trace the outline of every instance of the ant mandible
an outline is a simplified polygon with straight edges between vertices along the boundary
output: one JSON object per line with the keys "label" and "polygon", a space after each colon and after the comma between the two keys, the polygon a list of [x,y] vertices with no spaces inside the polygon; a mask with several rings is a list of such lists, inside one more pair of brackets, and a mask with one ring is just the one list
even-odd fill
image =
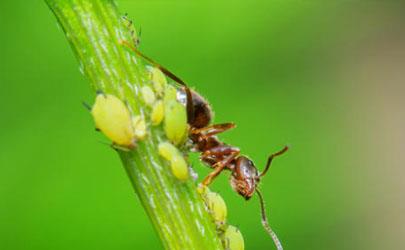
{"label": "ant mandible", "polygon": [[263,176],[267,173],[274,158],[286,152],[288,149],[287,145],[281,150],[269,156],[264,170],[260,173],[252,161],[246,156],[240,154],[240,149],[222,142],[215,135],[224,132],[235,127],[234,123],[210,124],[212,116],[211,109],[207,101],[194,91],[190,89],[186,83],[170,71],[139,51],[137,47],[138,43],[135,43],[135,47],[126,41],[120,41],[120,43],[159,69],[170,78],[182,86],[181,90],[186,97],[187,120],[190,127],[189,132],[189,139],[191,140],[194,150],[201,153],[200,159],[214,170],[209,175],[205,177],[201,184],[207,187],[224,169],[232,171],[230,180],[231,188],[248,201],[256,191],[260,201],[262,222],[265,229],[272,238],[278,250],[283,250],[282,245],[274,232],[269,225],[265,210],[263,197],[258,188],[258,184]]}

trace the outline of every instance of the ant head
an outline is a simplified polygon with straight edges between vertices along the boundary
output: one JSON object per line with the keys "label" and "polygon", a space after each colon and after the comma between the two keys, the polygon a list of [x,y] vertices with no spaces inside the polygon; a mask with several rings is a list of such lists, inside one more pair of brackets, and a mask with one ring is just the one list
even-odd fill
{"label": "ant head", "polygon": [[187,87],[182,87],[179,95],[177,99],[185,105],[187,105],[187,98],[189,98],[187,95],[187,89],[190,94],[190,98],[192,101],[192,108],[187,108],[187,112],[188,122],[192,127],[197,128],[202,128],[207,126],[210,124],[212,117],[212,112],[209,103],[200,95],[196,92],[192,90]]}
{"label": "ant head", "polygon": [[231,185],[233,189],[247,200],[252,197],[256,189],[257,184],[260,178],[259,174],[256,167],[255,167],[253,162],[248,158],[244,156],[241,156],[236,159],[235,168],[231,176]]}

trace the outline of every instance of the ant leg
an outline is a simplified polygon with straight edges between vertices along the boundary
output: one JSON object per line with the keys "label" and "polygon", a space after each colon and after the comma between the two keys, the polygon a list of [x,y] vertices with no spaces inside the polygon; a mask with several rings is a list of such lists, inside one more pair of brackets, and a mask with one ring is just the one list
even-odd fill
{"label": "ant leg", "polygon": [[239,154],[240,153],[240,149],[236,147],[228,146],[230,145],[219,145],[221,146],[217,146],[205,151],[202,153],[201,158],[202,160],[207,159],[211,159],[213,158],[219,160],[217,159],[222,159],[227,156],[235,153]]}
{"label": "ant leg", "polygon": [[285,146],[283,149],[277,152],[270,155],[267,162],[266,166],[264,170],[260,175],[259,178],[263,177],[267,172],[268,171],[272,161],[274,158],[275,157],[281,155],[287,151],[288,150],[288,146]]}
{"label": "ant leg", "polygon": [[236,125],[233,123],[225,123],[221,124],[215,124],[202,128],[198,129],[194,128],[191,129],[191,134],[202,134],[203,137],[209,137],[226,131],[235,127]]}
{"label": "ant leg", "polygon": [[222,161],[215,163],[213,167],[215,168],[213,172],[212,172],[207,176],[206,176],[202,182],[203,187],[204,186],[208,186],[213,180],[216,177],[224,170],[227,165],[239,155],[239,151],[235,152],[234,152],[227,157],[222,160]]}

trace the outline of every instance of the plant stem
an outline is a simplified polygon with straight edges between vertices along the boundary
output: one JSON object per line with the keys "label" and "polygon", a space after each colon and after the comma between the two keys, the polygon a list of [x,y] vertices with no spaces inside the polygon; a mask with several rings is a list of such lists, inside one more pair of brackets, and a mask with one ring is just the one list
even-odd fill
{"label": "plant stem", "polygon": [[[112,0],[45,0],[56,16],[64,31],[80,63],[80,68],[89,79],[94,90],[115,95],[126,102],[134,115],[146,116],[149,111],[142,102],[139,89],[147,82],[147,71],[141,59],[123,48],[119,42],[123,40],[131,41],[129,29],[125,26],[117,9]],[[223,249],[210,215],[206,211],[202,200],[196,190],[195,183],[191,180],[182,183],[173,176],[167,163],[163,161],[158,154],[157,145],[166,138],[161,127],[149,127],[149,134],[146,139],[137,143],[136,149],[126,152],[117,150],[135,190],[166,249],[202,249],[206,250],[215,249]]]}

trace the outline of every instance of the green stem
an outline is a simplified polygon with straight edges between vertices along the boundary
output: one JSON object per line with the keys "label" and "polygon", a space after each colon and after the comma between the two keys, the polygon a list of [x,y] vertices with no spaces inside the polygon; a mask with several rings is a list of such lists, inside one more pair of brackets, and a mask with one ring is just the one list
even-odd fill
{"label": "green stem", "polygon": [[[119,40],[131,41],[130,32],[123,22],[112,0],[45,0],[56,16],[64,31],[80,63],[80,67],[91,83],[94,90],[98,90],[118,96],[121,100],[126,100],[134,115],[144,115],[149,111],[140,100],[139,89],[147,82],[147,71],[141,59],[121,46]],[[196,190],[194,181],[181,182],[173,176],[167,163],[159,157],[157,147],[160,142],[166,139],[161,127],[151,127],[148,136],[145,140],[138,142],[136,149],[128,152],[119,151],[119,155],[134,187],[163,244],[166,249],[202,249],[206,250],[215,249],[223,249],[210,215],[206,211],[202,200]]]}

